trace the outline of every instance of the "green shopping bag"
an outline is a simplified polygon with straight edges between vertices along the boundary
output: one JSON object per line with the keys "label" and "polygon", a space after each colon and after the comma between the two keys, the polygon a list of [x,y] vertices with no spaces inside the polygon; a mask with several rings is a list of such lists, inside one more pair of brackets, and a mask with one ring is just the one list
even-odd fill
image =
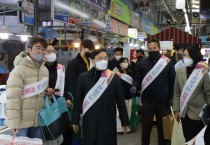
{"label": "green shopping bag", "polygon": [[[82,139],[82,134],[81,127],[79,124],[79,128],[78,133],[75,133],[73,129],[72,127],[71,130],[71,131],[73,135],[73,139]],[[69,109],[70,116],[72,116],[73,108],[74,103],[74,99],[73,95],[69,92],[67,93],[71,96],[72,100],[72,104],[70,108]]]}
{"label": "green shopping bag", "polygon": [[131,130],[136,128],[138,125],[139,121],[138,112],[138,108],[136,104],[136,99],[134,96],[132,99],[132,106],[131,113],[130,122],[130,126]]}

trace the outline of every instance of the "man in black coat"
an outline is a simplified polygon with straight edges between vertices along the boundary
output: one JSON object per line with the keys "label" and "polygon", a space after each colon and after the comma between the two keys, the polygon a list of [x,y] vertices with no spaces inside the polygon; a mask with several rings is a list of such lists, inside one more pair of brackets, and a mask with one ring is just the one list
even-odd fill
{"label": "man in black coat", "polygon": [[86,39],[82,41],[80,45],[80,53],[72,60],[68,63],[66,74],[65,79],[66,77],[65,84],[65,95],[64,95],[67,99],[71,100],[71,96],[67,93],[70,92],[75,98],[75,93],[76,85],[79,74],[90,70],[90,63],[89,59],[93,50],[95,49],[95,45],[94,44],[91,40],[87,39]]}
{"label": "man in black coat", "polygon": [[[124,99],[125,98],[120,81],[120,78],[115,74],[112,71],[110,77],[108,77],[106,81],[108,82],[111,80],[104,92],[103,92],[93,105],[84,113],[84,109],[85,103],[84,99],[86,95],[93,87],[98,81],[101,77],[102,73],[106,70],[106,71],[111,71],[106,69],[108,62],[108,58],[107,53],[103,50],[95,50],[91,56],[94,66],[90,71],[83,73],[79,76],[76,91],[76,95],[72,118],[73,129],[77,132],[78,131],[78,127],[80,120],[80,114],[83,112],[82,126],[83,130],[83,141],[84,145],[117,145],[116,116],[116,103],[118,108],[122,125],[124,129],[124,132],[127,132],[129,121]],[[97,92],[93,91],[89,97],[97,98]],[[81,109],[83,105],[83,110]],[[112,80],[110,79],[112,76]],[[91,100],[89,103],[91,104]]]}
{"label": "man in black coat", "polygon": [[114,54],[114,58],[112,59],[108,62],[108,69],[113,70],[117,67],[118,60],[123,56],[123,48],[119,47],[118,47],[116,49],[115,47]]}
{"label": "man in black coat", "polygon": [[[87,39],[86,39],[82,41],[80,45],[80,52],[74,59],[69,62],[66,70],[65,79],[65,86],[64,97],[66,98],[67,102],[67,103],[71,103],[73,100],[73,98],[71,97],[73,96],[75,100],[75,96],[76,97],[75,93],[77,82],[77,81],[79,74],[90,70],[90,63],[89,59],[93,50],[95,49],[95,45],[94,44],[91,40]],[[71,136],[70,138],[71,129],[69,125],[69,129],[68,127],[63,134],[64,138],[68,138],[70,140],[63,140],[65,141],[61,144],[63,145],[67,145],[65,144],[71,145]],[[72,94],[72,96],[70,95],[71,94]]]}
{"label": "man in black coat", "polygon": [[[150,135],[152,127],[153,120],[154,114],[155,114],[157,122],[158,138],[158,144],[161,145],[166,145],[166,140],[164,140],[163,132],[162,117],[166,116],[169,112],[170,101],[172,104],[173,92],[174,82],[175,76],[174,63],[170,60],[167,65],[165,67],[160,73],[146,88],[142,93],[141,95],[142,107],[142,145],[149,145],[150,143]],[[162,56],[159,51],[160,51],[160,46],[159,41],[155,40],[150,40],[148,43],[148,49],[149,57],[142,59],[138,67],[137,79],[136,86],[132,87],[131,90],[131,94],[136,93],[136,90],[141,90],[141,85],[144,78],[147,74],[154,66]]]}

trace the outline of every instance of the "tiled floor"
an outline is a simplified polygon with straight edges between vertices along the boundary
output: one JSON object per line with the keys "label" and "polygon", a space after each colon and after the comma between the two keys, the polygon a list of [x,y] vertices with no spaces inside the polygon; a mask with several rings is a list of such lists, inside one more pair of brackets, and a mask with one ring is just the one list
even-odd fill
{"label": "tiled floor", "polygon": [[[118,135],[118,145],[141,145],[141,125],[139,125],[136,132],[129,134]],[[156,127],[153,127],[151,134],[151,141],[150,145],[158,145],[157,140],[157,131]]]}

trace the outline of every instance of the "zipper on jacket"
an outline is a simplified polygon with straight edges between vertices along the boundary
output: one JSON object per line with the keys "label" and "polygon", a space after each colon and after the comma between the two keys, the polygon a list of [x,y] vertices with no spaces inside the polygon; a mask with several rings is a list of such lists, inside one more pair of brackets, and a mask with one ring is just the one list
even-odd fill
{"label": "zipper on jacket", "polygon": [[[37,96],[35,109],[35,113],[34,122],[34,127],[36,125],[37,111],[37,104],[39,97],[39,93]],[[38,82],[40,80],[39,71],[40,67],[38,70]]]}

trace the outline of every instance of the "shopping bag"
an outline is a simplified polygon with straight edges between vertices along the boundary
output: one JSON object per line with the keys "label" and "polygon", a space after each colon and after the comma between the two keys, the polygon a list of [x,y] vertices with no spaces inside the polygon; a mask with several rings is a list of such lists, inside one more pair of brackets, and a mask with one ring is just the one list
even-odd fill
{"label": "shopping bag", "polygon": [[60,145],[63,141],[63,136],[62,135],[60,136],[55,140],[49,140],[44,142],[43,145]]}
{"label": "shopping bag", "polygon": [[138,108],[136,104],[136,99],[134,96],[132,99],[132,106],[131,113],[130,122],[130,126],[131,130],[136,128],[138,125],[139,121],[138,112]]}
{"label": "shopping bag", "polygon": [[33,138],[23,137],[16,137],[9,135],[0,134],[0,145],[43,145],[43,143],[41,139],[34,138],[33,140]]}
{"label": "shopping bag", "polygon": [[[71,123],[70,114],[67,106],[66,99],[64,97],[60,97],[57,99],[58,107],[58,108],[61,114],[61,121],[62,121],[60,125],[61,125],[62,132],[64,132],[68,125],[69,127]],[[55,96],[52,97],[55,99]]]}
{"label": "shopping bag", "polygon": [[162,119],[163,125],[164,139],[166,139],[171,140],[173,128],[174,119],[172,115],[173,114],[169,114],[169,115],[163,117]]}
{"label": "shopping bag", "polygon": [[182,127],[182,124],[181,119],[179,123],[177,120],[176,120],[172,109],[171,108],[172,115],[174,119],[173,128],[171,141],[171,145],[185,145],[185,140]]}
{"label": "shopping bag", "polygon": [[50,105],[48,97],[45,97],[45,106],[40,112],[39,110],[38,117],[39,125],[40,125],[44,140],[54,140],[58,138],[63,132],[64,129],[62,129],[63,123],[62,125],[63,121],[61,115],[62,114],[61,111],[63,109],[59,110],[59,105],[55,97],[53,95],[53,101],[55,101],[51,104]]}

